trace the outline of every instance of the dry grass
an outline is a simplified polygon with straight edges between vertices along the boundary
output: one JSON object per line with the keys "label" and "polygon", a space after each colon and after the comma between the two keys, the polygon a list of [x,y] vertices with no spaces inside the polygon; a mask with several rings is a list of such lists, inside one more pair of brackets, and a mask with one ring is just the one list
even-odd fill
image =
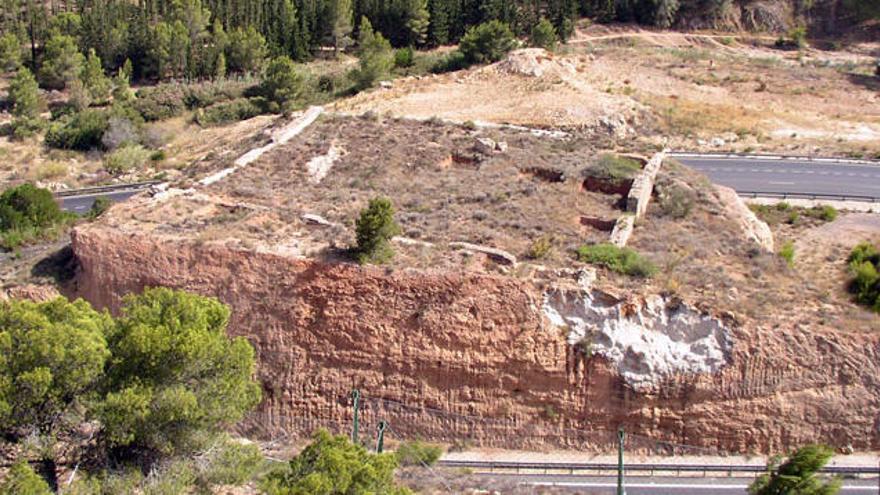
{"label": "dry grass", "polygon": [[[582,215],[613,220],[619,215],[619,196],[581,191],[580,172],[599,158],[587,142],[563,147],[559,142],[512,130],[481,131],[430,122],[327,116],[311,126],[300,136],[215,185],[200,189],[210,200],[178,197],[153,207],[142,206],[130,212],[119,211],[168,234],[193,236],[201,242],[235,241],[260,248],[300,255],[339,258],[354,242],[354,220],[372,197],[383,196],[393,200],[404,236],[419,242],[399,245],[395,265],[425,267],[468,264],[480,260],[447,248],[447,242],[461,241],[504,250],[525,259],[539,239],[552,240],[550,249],[542,250],[540,264],[566,266],[573,262],[573,250],[586,242],[603,242],[609,234],[582,224]],[[343,153],[323,182],[315,183],[306,170],[309,160],[326,154],[332,145]],[[477,135],[507,142],[509,151],[486,156],[474,151]],[[190,169],[204,175],[227,165],[235,155]],[[329,227],[309,226],[301,217],[306,213],[320,215],[334,225]],[[559,182],[541,175],[541,169],[563,174],[566,180]]]}

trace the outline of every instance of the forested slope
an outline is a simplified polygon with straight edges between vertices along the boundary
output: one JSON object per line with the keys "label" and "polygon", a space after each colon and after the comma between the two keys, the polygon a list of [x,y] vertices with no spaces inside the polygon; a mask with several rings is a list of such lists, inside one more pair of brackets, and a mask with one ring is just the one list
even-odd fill
{"label": "forested slope", "polygon": [[287,55],[300,62],[311,58],[322,47],[343,48],[354,43],[360,18],[365,17],[396,46],[434,46],[457,42],[469,27],[495,18],[508,24],[517,35],[527,35],[542,17],[550,20],[563,40],[572,33],[577,17],[588,16],[602,22],[635,22],[663,27],[705,27],[779,31],[801,22],[817,28],[838,28],[878,16],[880,0],[413,0],[139,0],[135,2],[124,0],[0,0],[0,34],[8,35],[0,51],[13,50],[10,34],[21,44],[34,69],[44,49],[70,50],[74,47],[86,55],[93,48],[107,70],[117,69],[129,58],[134,64],[134,75],[139,78],[202,77],[216,76],[220,72],[242,72],[256,69],[251,65],[263,55]]}

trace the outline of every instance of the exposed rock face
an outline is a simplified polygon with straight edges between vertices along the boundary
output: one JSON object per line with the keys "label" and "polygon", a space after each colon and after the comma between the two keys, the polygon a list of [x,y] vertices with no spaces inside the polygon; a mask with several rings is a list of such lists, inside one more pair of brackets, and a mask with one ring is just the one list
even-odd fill
{"label": "exposed rock face", "polygon": [[775,248],[775,244],[773,234],[768,225],[759,219],[749,208],[733,189],[727,187],[715,185],[719,198],[727,210],[731,218],[735,219],[740,226],[747,239],[750,239],[763,249],[769,252],[774,252]]}
{"label": "exposed rock face", "polygon": [[[265,395],[259,422],[297,434],[322,425],[341,424],[349,418],[349,390],[358,386],[366,395],[461,415],[449,420],[430,413],[387,409],[369,411],[390,421],[396,432],[500,446],[565,445],[577,441],[563,427],[598,432],[625,426],[629,432],[677,443],[715,447],[731,451],[777,451],[808,442],[821,441],[863,449],[880,447],[880,344],[876,335],[852,335],[802,328],[794,324],[759,330],[689,309],[674,310],[666,302],[592,303],[543,296],[563,286],[564,280],[545,288],[525,279],[468,272],[394,271],[240,250],[145,234],[130,234],[95,223],[76,229],[72,245],[81,265],[75,292],[99,307],[118,309],[122,294],[159,284],[216,296],[233,308],[230,333],[247,336],[256,348]],[[584,322],[595,322],[608,338],[594,340],[600,351],[589,359],[568,342],[579,334],[560,331],[544,314],[547,301],[570,326],[581,310]],[[641,347],[637,331],[628,344],[619,335],[638,326],[655,344],[671,346],[635,359],[652,359],[653,380],[635,380],[625,350]],[[587,290],[568,280],[571,297]],[[466,415],[498,421],[461,419]]]}

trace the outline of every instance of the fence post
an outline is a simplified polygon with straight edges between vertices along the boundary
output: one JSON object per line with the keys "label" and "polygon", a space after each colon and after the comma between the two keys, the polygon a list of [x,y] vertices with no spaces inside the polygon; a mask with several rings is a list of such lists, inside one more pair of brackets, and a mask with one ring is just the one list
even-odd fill
{"label": "fence post", "polygon": [[353,406],[354,410],[352,431],[351,436],[351,440],[353,444],[357,444],[359,435],[358,436],[359,422],[359,407],[360,393],[358,389],[354,389],[351,394],[353,402]]}
{"label": "fence post", "polygon": [[622,427],[618,431],[618,470],[617,491],[617,495],[626,495],[624,484],[624,455],[623,453],[624,449],[625,433]]}
{"label": "fence post", "polygon": [[377,428],[378,432],[377,437],[376,452],[380,454],[383,452],[384,442],[384,433],[387,427],[387,422],[383,420],[379,422]]}

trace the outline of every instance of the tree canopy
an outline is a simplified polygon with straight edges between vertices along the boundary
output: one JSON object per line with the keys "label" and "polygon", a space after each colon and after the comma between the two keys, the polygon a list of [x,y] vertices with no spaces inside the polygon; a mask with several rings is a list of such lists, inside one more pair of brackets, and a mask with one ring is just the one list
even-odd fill
{"label": "tree canopy", "polygon": [[403,495],[411,493],[408,489],[396,486],[394,479],[394,471],[398,465],[395,455],[390,453],[380,454],[369,453],[364,447],[352,444],[348,438],[342,435],[334,436],[323,430],[316,433],[311,444],[289,462],[287,467],[268,476],[263,488],[270,495],[322,495],[379,493],[393,495]]}
{"label": "tree canopy", "polygon": [[120,316],[114,319],[107,312],[96,312],[86,301],[69,302],[61,297],[48,302],[11,301],[0,304],[0,433],[12,439],[34,432],[48,438],[90,419],[97,419],[99,445],[112,447],[111,456],[124,461],[133,457],[152,459],[189,454],[220,434],[225,427],[238,421],[260,401],[262,391],[253,378],[255,371],[254,350],[246,340],[225,335],[230,310],[218,300],[158,287],[126,298]]}
{"label": "tree canopy", "polygon": [[839,492],[841,484],[839,479],[827,479],[817,476],[817,472],[828,462],[833,455],[833,450],[829,447],[821,445],[808,445],[795,451],[782,465],[775,459],[768,463],[768,472],[756,479],[749,489],[750,495],[785,495],[789,494],[808,495],[834,495]]}

